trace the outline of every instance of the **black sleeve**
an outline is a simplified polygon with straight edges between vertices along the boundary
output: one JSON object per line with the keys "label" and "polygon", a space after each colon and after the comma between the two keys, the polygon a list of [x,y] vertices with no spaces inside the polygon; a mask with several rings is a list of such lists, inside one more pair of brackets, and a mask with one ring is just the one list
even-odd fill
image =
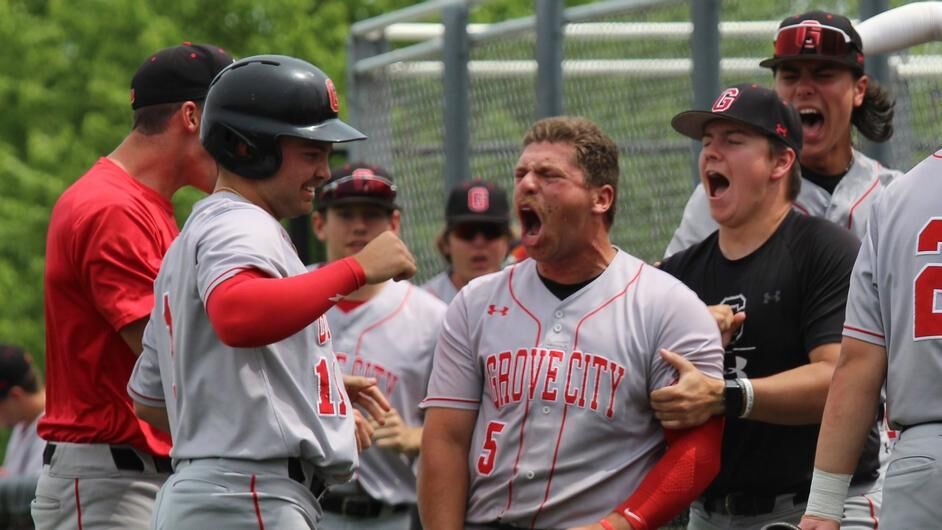
{"label": "black sleeve", "polygon": [[810,223],[805,230],[806,237],[796,239],[797,244],[793,251],[803,254],[801,272],[803,289],[801,319],[802,333],[805,351],[809,352],[820,345],[841,342],[850,277],[856,259],[860,244],[852,233],[828,221],[820,219],[809,219]]}

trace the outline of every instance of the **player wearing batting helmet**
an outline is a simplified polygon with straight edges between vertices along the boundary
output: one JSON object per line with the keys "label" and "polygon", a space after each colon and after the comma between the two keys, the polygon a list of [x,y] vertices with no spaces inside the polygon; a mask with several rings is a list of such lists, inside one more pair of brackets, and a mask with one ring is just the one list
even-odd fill
{"label": "player wearing batting helmet", "polygon": [[939,309],[942,286],[942,183],[939,178],[942,151],[934,153],[886,189],[873,208],[867,231],[851,280],[840,361],[834,375],[818,442],[810,499],[801,527],[807,530],[837,529],[841,525],[842,505],[854,468],[863,447],[869,421],[873,416],[882,389],[885,385],[889,425],[901,432],[890,456],[883,484],[883,504],[880,514],[880,528],[938,528],[941,520],[942,466],[942,408],[942,314]]}
{"label": "player wearing batting helmet", "polygon": [[[720,228],[705,240],[663,261],[661,268],[680,279],[707,303],[733,309],[737,314],[720,322],[729,339],[725,357],[726,381],[706,378],[677,356],[669,359],[682,375],[677,385],[652,392],[651,404],[664,427],[685,428],[722,414],[727,417],[721,472],[691,509],[689,529],[756,528],[775,521],[798,522],[809,494],[814,445],[828,387],[837,358],[850,273],[859,245],[853,234],[823,219],[804,215],[791,208],[802,184],[796,163],[802,148],[802,123],[798,112],[771,90],[748,83],[726,88],[709,109],[681,112],[671,122],[680,134],[703,141],[698,166],[703,187],[709,191],[709,210]],[[853,491],[854,501],[844,506],[847,528],[876,528],[875,511],[879,509],[877,430],[871,417],[873,449],[869,459],[862,459],[856,470]]]}
{"label": "player wearing batting helmet", "polygon": [[332,82],[318,67],[292,57],[269,55],[242,59],[217,74],[206,97],[201,141],[220,166],[215,192],[196,204],[182,232],[167,253],[154,286],[156,302],[144,335],[144,348],[127,387],[141,416],[169,428],[174,440],[175,472],[161,490],[152,523],[154,529],[257,528],[315,528],[321,509],[317,502],[326,485],[347,481],[358,466],[357,448],[369,446],[371,429],[352,405],[359,404],[381,420],[388,405],[372,379],[352,380],[346,387],[332,348],[330,329],[323,313],[339,298],[363,286],[414,274],[414,259],[392,232],[376,238],[356,254],[315,271],[306,271],[279,219],[311,213],[315,188],[329,177],[327,162],[333,143],[361,140],[365,136],[338,118],[339,104]]}
{"label": "player wearing batting helmet", "polygon": [[[780,97],[795,106],[801,116],[804,145],[800,160],[802,182],[792,207],[804,214],[824,218],[852,231],[859,239],[863,236],[871,205],[885,186],[902,173],[884,167],[853,147],[851,131],[854,126],[861,135],[874,142],[885,142],[892,136],[893,98],[864,72],[864,51],[860,37],[849,20],[841,15],[819,11],[812,11],[783,19],[776,33],[773,56],[759,64],[772,70],[775,90]],[[710,214],[708,190],[699,184],[686,205],[682,220],[665,252],[668,256],[701,241],[718,228]]]}
{"label": "player wearing batting helmet", "polygon": [[170,472],[170,437],[136,418],[126,388],[135,360],[141,351],[141,336],[154,303],[153,283],[165,252],[178,233],[170,197],[185,184],[210,192],[216,175],[216,164],[200,144],[198,135],[203,113],[203,101],[213,76],[233,59],[217,46],[186,43],[156,52],[141,64],[131,82],[132,130],[112,153],[100,160],[61,195],[52,211],[47,238],[44,286],[45,305],[47,397],[45,413],[38,423],[38,434],[48,442],[43,457],[45,463],[31,511],[37,529],[147,529],[157,491]]}
{"label": "player wearing batting helmet", "polygon": [[668,349],[713,377],[721,378],[722,347],[717,327],[702,302],[678,281],[610,244],[619,174],[617,145],[593,123],[583,118],[559,117],[537,121],[527,133],[514,177],[514,206],[522,227],[522,242],[531,258],[468,283],[450,303],[437,347],[425,407],[427,411],[420,466],[419,503],[424,527],[437,530],[531,528],[658,528],[684,509],[716,474],[722,430],[722,417],[690,430],[661,429],[649,408],[648,391],[670,385],[678,375],[658,352]]}

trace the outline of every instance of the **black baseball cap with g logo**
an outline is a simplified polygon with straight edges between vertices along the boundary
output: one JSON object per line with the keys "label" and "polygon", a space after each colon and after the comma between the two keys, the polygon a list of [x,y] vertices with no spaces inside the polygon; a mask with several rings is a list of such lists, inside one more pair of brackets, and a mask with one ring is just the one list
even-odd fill
{"label": "black baseball cap with g logo", "polygon": [[863,74],[864,62],[863,46],[861,38],[848,18],[841,15],[816,10],[786,18],[779,25],[774,43],[774,56],[760,62],[760,66],[774,69],[783,62],[801,59],[812,59],[838,63]]}
{"label": "black baseball cap with g logo", "polygon": [[449,227],[465,223],[488,223],[509,226],[510,218],[507,196],[504,190],[493,183],[476,179],[456,185],[450,192],[446,206],[445,214],[446,222]]}
{"label": "black baseball cap with g logo", "polygon": [[744,124],[771,138],[779,140],[799,153],[802,146],[802,130],[800,116],[793,106],[781,99],[773,90],[751,83],[742,83],[723,90],[709,110],[690,110],[677,114],[670,123],[676,131],[695,140],[701,140],[706,126],[711,121],[718,119],[728,120]]}

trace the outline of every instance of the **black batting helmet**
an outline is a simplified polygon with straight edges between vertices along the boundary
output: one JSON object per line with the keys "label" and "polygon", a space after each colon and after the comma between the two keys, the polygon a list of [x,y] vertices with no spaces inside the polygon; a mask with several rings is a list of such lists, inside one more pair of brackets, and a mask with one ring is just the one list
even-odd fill
{"label": "black batting helmet", "polygon": [[325,142],[337,143],[366,139],[365,135],[338,118],[339,102],[333,83],[319,68],[305,61],[287,56],[261,55],[241,59],[222,70],[212,82],[204,104],[200,136],[203,146],[223,167],[243,177],[257,179],[269,178],[279,169],[282,160],[278,140],[282,135]]}

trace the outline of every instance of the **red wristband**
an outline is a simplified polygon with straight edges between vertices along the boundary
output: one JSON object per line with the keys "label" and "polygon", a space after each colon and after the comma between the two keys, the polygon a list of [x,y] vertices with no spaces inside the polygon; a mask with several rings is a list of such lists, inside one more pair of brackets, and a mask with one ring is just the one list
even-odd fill
{"label": "red wristband", "polygon": [[613,525],[605,519],[603,519],[599,521],[599,523],[602,527],[605,530],[615,530]]}

